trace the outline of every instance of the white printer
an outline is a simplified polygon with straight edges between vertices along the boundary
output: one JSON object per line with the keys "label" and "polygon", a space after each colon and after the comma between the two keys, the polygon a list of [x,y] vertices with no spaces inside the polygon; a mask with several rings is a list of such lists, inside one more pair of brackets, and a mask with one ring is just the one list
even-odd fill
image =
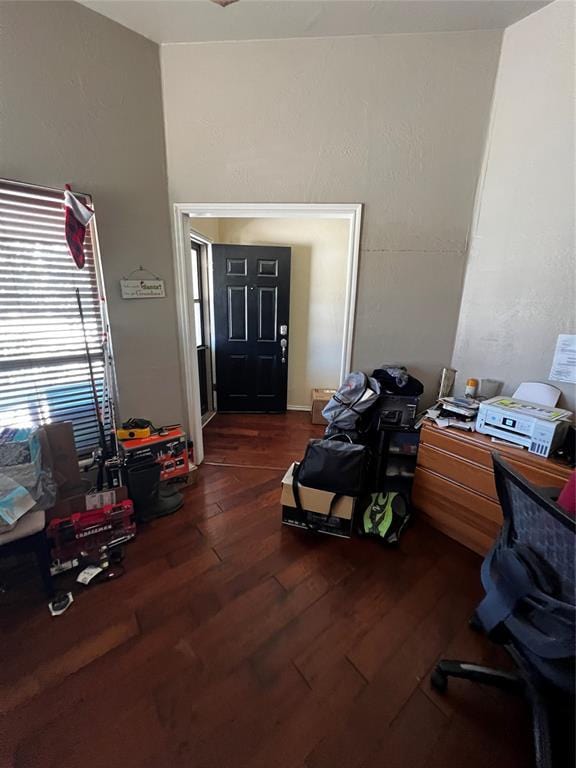
{"label": "white printer", "polygon": [[529,452],[545,457],[562,444],[567,431],[572,413],[564,409],[553,408],[508,397],[497,396],[480,403],[476,425],[476,431],[528,448]]}

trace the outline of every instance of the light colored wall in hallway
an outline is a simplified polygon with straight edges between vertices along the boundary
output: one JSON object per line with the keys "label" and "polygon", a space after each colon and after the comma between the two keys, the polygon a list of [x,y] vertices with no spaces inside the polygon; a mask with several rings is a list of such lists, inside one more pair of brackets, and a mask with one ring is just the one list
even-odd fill
{"label": "light colored wall in hallway", "polygon": [[220,221],[218,218],[200,217],[190,217],[190,224],[191,230],[195,231],[200,234],[215,242],[220,242]]}
{"label": "light colored wall in hallway", "polygon": [[[0,166],[3,177],[61,188],[68,182],[76,189],[91,193],[95,204],[117,367],[122,417],[141,416],[162,424],[181,420],[183,416],[176,328],[171,241],[165,159],[159,58],[157,45],[74,2],[0,2],[1,41],[0,46]],[[120,299],[119,279],[141,263],[166,279],[168,299],[129,301]]]}
{"label": "light colored wall in hallway", "polygon": [[229,244],[272,245],[292,246],[289,345],[288,404],[294,406],[311,406],[311,388],[336,388],[339,383],[343,330],[349,226],[347,221],[332,219],[274,219],[220,218],[219,223],[219,242]]}
{"label": "light colored wall in hallway", "polygon": [[[485,376],[504,381],[506,393],[511,393],[522,380],[548,381],[556,338],[559,333],[576,333],[575,184],[574,58],[574,4],[559,0],[507,29],[505,33],[483,175],[480,187],[453,362],[460,373],[460,384],[468,376]],[[574,386],[552,382],[563,389],[566,405],[573,411],[576,406]]]}
{"label": "light colored wall in hallway", "polygon": [[[175,202],[365,202],[353,366],[369,370],[382,361],[403,361],[425,382],[432,397],[440,369],[451,360],[458,315],[473,200],[480,167],[501,40],[501,32],[454,33],[161,46],[170,197]],[[183,93],[194,93],[194,99],[183,98]]]}

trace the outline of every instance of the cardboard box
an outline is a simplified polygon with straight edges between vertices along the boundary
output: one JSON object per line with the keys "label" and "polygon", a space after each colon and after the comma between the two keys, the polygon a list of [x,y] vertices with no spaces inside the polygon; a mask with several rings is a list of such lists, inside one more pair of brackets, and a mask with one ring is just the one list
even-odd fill
{"label": "cardboard box", "polygon": [[312,389],[312,405],[311,418],[312,424],[323,425],[327,424],[321,412],[335,393],[338,390],[332,389],[317,389]]}
{"label": "cardboard box", "polygon": [[300,497],[302,511],[296,507],[293,490],[293,473],[296,463],[292,463],[282,481],[282,492],[281,496],[282,510],[282,522],[287,525],[308,529],[310,525],[320,532],[347,538],[351,537],[353,530],[354,511],[357,499],[349,496],[341,496],[335,503],[329,517],[330,507],[336,494],[299,485]]}
{"label": "cardboard box", "polygon": [[84,482],[80,471],[79,462],[74,439],[73,427],[71,422],[50,423],[43,427],[47,439],[53,476],[58,488],[58,497],[65,497],[76,494],[82,487]]}
{"label": "cardboard box", "polygon": [[68,517],[73,514],[95,509],[111,504],[116,504],[129,498],[126,486],[120,486],[113,489],[90,493],[82,492],[73,494],[69,496],[59,496],[54,506],[46,511],[46,520],[48,522],[55,518],[59,518]]}

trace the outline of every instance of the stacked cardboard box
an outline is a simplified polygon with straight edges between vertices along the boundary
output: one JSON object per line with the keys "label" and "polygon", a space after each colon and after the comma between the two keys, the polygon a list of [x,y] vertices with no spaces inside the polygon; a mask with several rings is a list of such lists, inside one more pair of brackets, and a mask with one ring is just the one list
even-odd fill
{"label": "stacked cardboard box", "polygon": [[347,538],[352,537],[354,514],[357,499],[349,496],[341,496],[334,501],[336,494],[300,485],[298,487],[302,509],[297,508],[293,488],[293,474],[296,464],[292,463],[282,481],[282,493],[281,497],[282,511],[282,522],[287,525],[315,530],[320,532]]}
{"label": "stacked cardboard box", "polygon": [[328,424],[322,415],[322,411],[337,390],[333,389],[324,389],[316,388],[312,390],[312,419],[311,417],[312,424],[323,425]]}

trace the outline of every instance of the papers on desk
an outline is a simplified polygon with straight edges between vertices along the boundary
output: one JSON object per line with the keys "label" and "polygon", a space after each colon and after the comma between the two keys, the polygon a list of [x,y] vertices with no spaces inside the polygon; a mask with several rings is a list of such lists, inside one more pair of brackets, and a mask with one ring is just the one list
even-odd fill
{"label": "papers on desk", "polygon": [[456,414],[467,419],[475,419],[479,408],[479,402],[471,398],[461,397],[444,397],[446,398],[441,398],[439,402],[443,411]]}
{"label": "papers on desk", "polygon": [[456,418],[444,417],[439,417],[434,420],[437,426],[441,428],[452,427],[467,431],[475,431],[475,421],[466,421],[460,420]]}
{"label": "papers on desk", "polygon": [[493,443],[505,445],[514,447],[524,451],[525,447],[526,446],[519,445],[518,443],[514,443],[510,441],[502,439],[495,437],[491,437],[491,442]]}
{"label": "papers on desk", "polygon": [[416,423],[416,428],[420,427],[423,422],[427,420],[432,421],[440,428],[454,427],[458,429],[469,431],[474,431],[477,414],[479,406],[479,402],[471,398],[457,397],[446,397],[440,399],[436,404],[425,412]]}

